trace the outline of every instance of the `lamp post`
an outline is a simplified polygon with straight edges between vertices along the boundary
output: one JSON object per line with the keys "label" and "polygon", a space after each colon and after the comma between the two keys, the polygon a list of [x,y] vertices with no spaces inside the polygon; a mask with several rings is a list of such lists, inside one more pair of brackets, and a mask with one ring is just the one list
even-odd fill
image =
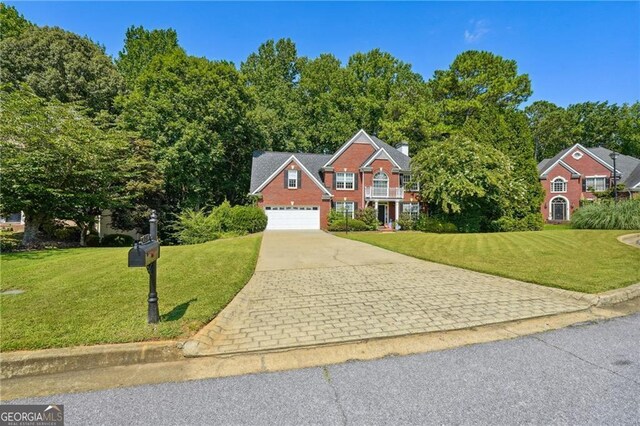
{"label": "lamp post", "polygon": [[618,153],[614,151],[609,154],[610,157],[613,161],[613,174],[614,194],[614,200],[616,204],[618,202],[617,183],[617,177],[616,160],[619,155]]}
{"label": "lamp post", "polygon": [[343,197],[343,206],[345,214],[345,234],[348,234],[348,211],[346,201],[347,201],[347,197]]}

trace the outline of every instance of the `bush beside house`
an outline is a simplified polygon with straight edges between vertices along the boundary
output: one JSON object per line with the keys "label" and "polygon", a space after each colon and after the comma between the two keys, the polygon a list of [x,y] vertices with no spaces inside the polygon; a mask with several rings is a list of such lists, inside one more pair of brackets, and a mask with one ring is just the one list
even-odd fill
{"label": "bush beside house", "polygon": [[222,238],[249,234],[263,231],[267,224],[267,217],[263,210],[256,206],[232,206],[226,201],[219,206],[214,208],[208,215],[205,211],[188,209],[179,214],[173,226],[175,231],[174,235],[180,244],[197,244]]}
{"label": "bush beside house", "polygon": [[571,227],[579,229],[617,229],[640,230],[640,199],[631,199],[616,203],[609,200],[602,200],[583,206],[574,213],[571,219]]}

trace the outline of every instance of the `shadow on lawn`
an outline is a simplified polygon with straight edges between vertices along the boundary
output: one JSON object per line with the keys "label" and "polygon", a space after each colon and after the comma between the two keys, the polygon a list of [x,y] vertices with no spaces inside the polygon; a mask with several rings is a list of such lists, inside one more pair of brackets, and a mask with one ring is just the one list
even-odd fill
{"label": "shadow on lawn", "polygon": [[169,312],[165,314],[161,315],[161,321],[166,321],[166,322],[179,320],[184,316],[188,308],[191,303],[197,301],[197,297],[182,303],[176,306]]}

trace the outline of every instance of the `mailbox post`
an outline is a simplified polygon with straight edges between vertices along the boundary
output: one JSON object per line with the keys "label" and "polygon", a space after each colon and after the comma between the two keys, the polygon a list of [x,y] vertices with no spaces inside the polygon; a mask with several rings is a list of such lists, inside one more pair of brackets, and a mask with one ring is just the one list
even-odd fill
{"label": "mailbox post", "polygon": [[[148,307],[148,323],[153,323],[154,324],[159,322],[159,315],[158,300],[156,288],[157,270],[157,257],[147,268],[149,275],[149,284]],[[151,241],[157,242],[157,216],[155,210],[152,210],[150,221],[150,235]]]}
{"label": "mailbox post", "polygon": [[158,299],[156,287],[157,269],[157,260],[160,256],[160,245],[157,238],[157,216],[155,210],[153,210],[150,219],[150,234],[143,236],[140,241],[136,241],[128,254],[128,267],[146,267],[149,274],[148,316],[148,323],[154,324],[159,322],[159,318]]}

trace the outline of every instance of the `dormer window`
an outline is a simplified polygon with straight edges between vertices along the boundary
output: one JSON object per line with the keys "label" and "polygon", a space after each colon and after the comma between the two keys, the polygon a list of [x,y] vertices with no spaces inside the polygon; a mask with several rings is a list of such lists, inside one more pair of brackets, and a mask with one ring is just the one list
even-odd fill
{"label": "dormer window", "polygon": [[551,192],[554,193],[563,193],[567,191],[567,182],[564,178],[560,177],[556,177],[551,183]]}
{"label": "dormer window", "polygon": [[287,181],[288,183],[288,189],[297,189],[298,187],[298,171],[296,170],[289,170],[287,171],[288,175]]}
{"label": "dormer window", "polygon": [[573,158],[577,160],[581,159],[583,155],[583,153],[579,151],[575,151],[572,155]]}

